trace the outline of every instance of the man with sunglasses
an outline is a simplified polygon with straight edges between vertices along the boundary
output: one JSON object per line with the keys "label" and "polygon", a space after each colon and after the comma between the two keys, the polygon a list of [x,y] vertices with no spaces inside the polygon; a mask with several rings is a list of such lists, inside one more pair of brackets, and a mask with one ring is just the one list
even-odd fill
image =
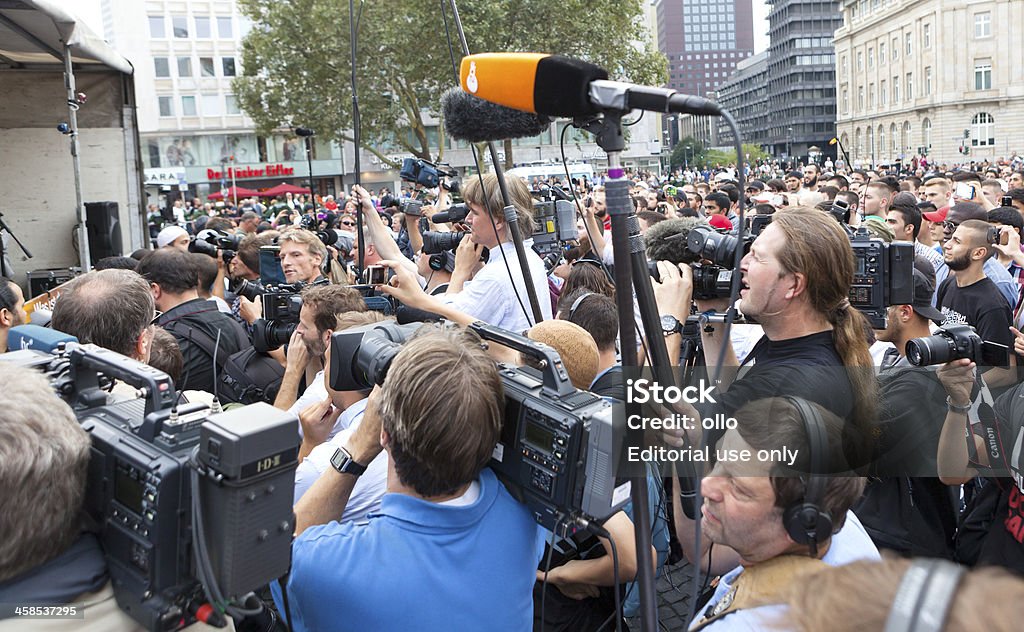
{"label": "man with sunglasses", "polygon": [[[1006,300],[1011,310],[1016,306],[1019,299],[1019,287],[1007,270],[993,256],[983,260],[983,273],[991,281]],[[980,220],[987,223],[988,216],[986,211],[977,203],[963,201],[951,206],[942,222],[943,230],[943,242],[948,241],[960,225],[967,220]]]}

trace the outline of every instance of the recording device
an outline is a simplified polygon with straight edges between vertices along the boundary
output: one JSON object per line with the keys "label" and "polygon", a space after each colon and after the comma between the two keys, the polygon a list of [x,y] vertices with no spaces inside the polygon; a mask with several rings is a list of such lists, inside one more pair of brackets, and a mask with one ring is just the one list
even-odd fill
{"label": "recording device", "polygon": [[706,225],[703,219],[696,217],[671,218],[657,223],[648,228],[643,237],[645,242],[648,259],[653,262],[660,261],[667,261],[674,264],[684,263],[689,264],[699,262],[699,256],[687,248],[689,231],[700,225]]}
{"label": "recording device", "polygon": [[456,195],[460,194],[461,190],[461,184],[459,180],[448,178],[450,179],[442,179],[440,182],[440,186],[451,193]]}
{"label": "recording device", "polygon": [[386,282],[387,274],[387,269],[385,266],[376,264],[367,266],[367,278],[368,284],[372,286],[377,285],[381,285]]}
{"label": "recording device", "polygon": [[974,186],[963,182],[956,184],[954,195],[958,198],[966,200],[974,199],[976,190]]}
{"label": "recording device", "polygon": [[872,237],[863,225],[850,237],[855,261],[854,274],[849,293],[850,304],[864,315],[874,329],[885,329],[887,307],[892,305],[911,304],[914,296],[913,275],[914,245],[908,242],[887,242]]}
{"label": "recording device", "polygon": [[732,268],[708,265],[695,264],[691,266],[693,277],[693,299],[698,300],[707,300],[730,297],[731,287],[733,275]]}
{"label": "recording device", "polygon": [[756,238],[772,221],[772,215],[764,214],[757,214],[749,216],[750,220],[749,230],[750,234]]}
{"label": "recording device", "polygon": [[702,98],[681,94],[668,89],[640,86],[607,80],[608,72],[590,63],[562,56],[533,53],[483,53],[463,57],[460,69],[460,84],[463,90],[484,100],[519,110],[552,116],[571,118],[593,116],[605,108],[626,111],[634,109],[707,115],[721,115],[719,104]]}
{"label": "recording device", "polygon": [[[2,358],[44,371],[56,392],[70,405],[92,442],[83,509],[99,536],[118,606],[149,631],[176,630],[200,619],[220,626],[225,621],[215,608],[233,609],[229,602],[259,588],[286,572],[290,564],[290,544],[293,532],[292,495],[298,448],[294,416],[262,403],[214,415],[201,403],[177,407],[174,385],[166,375],[146,365],[94,345],[69,343],[49,354],[29,352],[34,358],[25,364],[23,356]],[[140,390],[141,398],[115,401],[102,389],[116,378]],[[207,593],[217,603],[207,605]]]}
{"label": "recording device", "polygon": [[450,232],[430,231],[422,232],[422,238],[423,242],[422,251],[425,254],[438,254],[448,251],[454,251],[459,245],[464,237],[472,233],[461,231]]}
{"label": "recording device", "polygon": [[1012,207],[1012,197],[1008,195],[1004,195],[1001,199],[1001,206],[1004,207]]}
{"label": "recording device", "polygon": [[533,249],[542,257],[554,252],[562,252],[561,243],[577,239],[578,235],[575,210],[571,202],[559,199],[557,200],[545,200],[534,202],[534,213],[535,229],[533,235]]}
{"label": "recording device", "polygon": [[263,312],[263,317],[253,322],[252,339],[254,348],[258,353],[265,354],[288,343],[298,324],[302,305],[301,291],[307,285],[301,282],[293,284],[282,284],[262,286],[260,294]]}
{"label": "recording device", "polygon": [[687,249],[699,259],[705,259],[717,265],[730,268],[734,265],[736,249],[742,247],[743,256],[748,252],[754,240],[754,236],[748,233],[738,238],[733,235],[720,233],[710,226],[706,225],[699,225],[692,228],[687,235],[686,242]]}
{"label": "recording device", "polygon": [[216,259],[220,249],[222,258],[225,264],[229,264],[236,254],[243,236],[239,235],[233,235],[211,229],[203,229],[190,241],[188,249],[189,253],[201,253]]}
{"label": "recording device", "polygon": [[952,325],[940,329],[930,336],[908,340],[905,348],[906,358],[913,366],[924,366],[942,364],[964,358],[970,359],[980,367],[983,341],[971,326],[965,325]]}
{"label": "recording device", "polygon": [[847,200],[837,197],[833,202],[830,208],[830,213],[844,226],[848,225],[850,217],[850,205]]}
{"label": "recording device", "polygon": [[423,201],[413,198],[401,198],[399,201],[399,212],[410,216],[414,216],[418,217],[422,215]]}
{"label": "recording device", "polygon": [[[617,488],[609,464],[614,462],[612,405],[593,394],[575,389],[558,354],[548,346],[477,321],[469,327],[483,339],[507,346],[539,361],[542,370],[498,364],[505,393],[504,424],[489,465],[532,511],[537,522],[549,529],[573,529],[579,519],[604,519],[618,511],[628,498],[629,482]],[[333,333],[331,345],[330,370],[331,388],[337,390],[363,390],[383,383],[390,367],[401,346],[420,326],[379,323]]]}
{"label": "recording device", "polygon": [[434,224],[446,223],[460,223],[465,221],[469,213],[469,207],[464,203],[460,203],[449,206],[446,210],[435,213],[431,219]]}
{"label": "recording device", "polygon": [[994,246],[999,245],[1007,245],[1009,241],[1009,234],[1003,233],[1000,226],[990,226],[987,231],[987,239],[988,243]]}
{"label": "recording device", "polygon": [[515,138],[536,136],[547,130],[552,121],[549,117],[527,113],[490,102],[470,95],[458,88],[451,88],[442,95],[441,101],[445,130],[449,136],[472,143],[477,143]]}
{"label": "recording device", "polygon": [[338,240],[338,235],[336,231],[332,229],[321,230],[319,227],[319,221],[313,214],[307,214],[302,216],[299,223],[300,227],[317,235],[318,237],[325,246],[333,246]]}
{"label": "recording device", "polygon": [[400,178],[405,181],[415,183],[428,188],[433,188],[439,186],[440,180],[440,176],[453,177],[456,175],[454,172],[443,170],[437,164],[421,159],[411,158],[407,158],[403,160],[400,172]]}

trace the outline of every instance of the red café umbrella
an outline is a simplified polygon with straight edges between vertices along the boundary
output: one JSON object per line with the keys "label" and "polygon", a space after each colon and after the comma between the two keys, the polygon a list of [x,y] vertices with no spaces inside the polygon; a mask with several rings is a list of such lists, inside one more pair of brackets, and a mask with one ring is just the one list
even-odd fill
{"label": "red caf\u00e9 umbrella", "polygon": [[211,194],[206,197],[209,199],[222,199],[225,195],[229,198],[242,198],[260,196],[259,192],[251,189],[247,189],[242,187],[234,186],[235,187],[230,187],[223,193],[219,191]]}
{"label": "red caf\u00e9 umbrella", "polygon": [[299,194],[307,195],[311,193],[310,189],[301,187],[286,183],[282,183],[267,190],[265,190],[258,194],[263,197],[275,197],[279,195],[283,195],[290,193],[294,195]]}

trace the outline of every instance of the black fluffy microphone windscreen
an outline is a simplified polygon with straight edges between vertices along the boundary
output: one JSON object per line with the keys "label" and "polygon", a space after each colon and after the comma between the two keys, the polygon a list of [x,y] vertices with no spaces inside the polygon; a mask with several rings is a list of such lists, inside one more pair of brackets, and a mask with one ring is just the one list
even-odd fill
{"label": "black fluffy microphone windscreen", "polygon": [[644,236],[648,258],[653,261],[666,261],[677,264],[682,263],[694,263],[700,260],[699,256],[689,251],[686,244],[689,231],[696,226],[707,224],[706,220],[696,217],[683,217],[662,221],[654,224],[647,229]]}
{"label": "black fluffy microphone windscreen", "polygon": [[448,90],[441,97],[444,125],[447,134],[456,139],[475,143],[525,137],[537,136],[548,128],[552,119],[546,116],[524,112],[489,102],[471,95],[457,87]]}

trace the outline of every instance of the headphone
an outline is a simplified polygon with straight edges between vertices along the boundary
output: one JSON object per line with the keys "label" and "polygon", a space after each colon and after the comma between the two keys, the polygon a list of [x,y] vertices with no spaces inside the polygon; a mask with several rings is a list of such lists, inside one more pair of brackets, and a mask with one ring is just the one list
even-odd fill
{"label": "headphone", "polygon": [[433,271],[437,271],[446,270],[450,272],[454,271],[454,254],[447,250],[446,252],[429,255],[428,260],[429,268]]}
{"label": "headphone", "polygon": [[965,571],[963,567],[947,560],[922,558],[915,560],[905,573],[900,583],[884,628],[884,632],[940,632],[944,629],[949,608],[952,604],[952,598]]}
{"label": "headphone", "polygon": [[585,292],[576,298],[572,304],[569,311],[568,320],[571,321],[574,314],[577,309],[587,297],[594,295],[594,292]]}
{"label": "headphone", "polygon": [[804,482],[805,490],[803,501],[785,508],[783,515],[783,524],[791,539],[796,543],[809,545],[810,556],[818,558],[818,543],[830,538],[833,532],[833,519],[829,512],[822,507],[827,479],[824,475],[828,458],[828,444],[825,425],[819,414],[806,400],[793,397],[782,398],[796,408],[803,422],[808,439],[808,447],[810,455],[810,470]]}

